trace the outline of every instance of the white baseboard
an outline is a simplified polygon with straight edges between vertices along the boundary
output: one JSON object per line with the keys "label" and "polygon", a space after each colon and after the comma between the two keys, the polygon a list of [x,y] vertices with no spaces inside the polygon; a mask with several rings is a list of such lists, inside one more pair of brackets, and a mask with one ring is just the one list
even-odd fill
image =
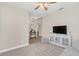
{"label": "white baseboard", "polygon": [[15,49],[24,47],[29,45],[28,42],[27,44],[23,44],[18,46],[6,49],[0,51],[0,54],[5,52],[10,51]]}

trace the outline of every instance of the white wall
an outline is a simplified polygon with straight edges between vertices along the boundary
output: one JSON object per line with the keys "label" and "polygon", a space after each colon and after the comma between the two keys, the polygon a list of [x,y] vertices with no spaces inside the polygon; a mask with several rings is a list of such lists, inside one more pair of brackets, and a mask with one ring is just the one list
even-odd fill
{"label": "white wall", "polygon": [[79,3],[75,4],[71,6],[66,7],[62,10],[61,11],[57,11],[56,13],[43,18],[42,29],[42,36],[45,37],[49,35],[50,34],[52,34],[52,27],[55,26],[63,25],[67,25],[68,29],[67,27],[68,31],[67,29],[68,33],[68,35],[71,35],[72,37],[72,43],[73,47],[79,50],[79,4],[77,4]]}
{"label": "white wall", "polygon": [[8,5],[2,4],[0,4],[0,36],[1,34],[0,41],[0,51],[3,50],[14,47],[25,44],[28,44],[29,34],[29,18],[28,13],[24,10],[20,9],[20,8]]}

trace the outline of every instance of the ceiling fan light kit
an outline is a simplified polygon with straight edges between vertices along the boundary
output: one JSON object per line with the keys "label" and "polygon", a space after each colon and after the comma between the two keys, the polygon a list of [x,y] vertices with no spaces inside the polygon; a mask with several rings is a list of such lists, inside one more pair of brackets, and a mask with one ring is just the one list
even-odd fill
{"label": "ceiling fan light kit", "polygon": [[40,7],[43,8],[44,8],[44,4],[40,3]]}
{"label": "ceiling fan light kit", "polygon": [[48,4],[52,4],[57,2],[40,2],[39,5],[36,6],[35,10],[37,10],[39,8],[45,9],[47,12],[48,8]]}

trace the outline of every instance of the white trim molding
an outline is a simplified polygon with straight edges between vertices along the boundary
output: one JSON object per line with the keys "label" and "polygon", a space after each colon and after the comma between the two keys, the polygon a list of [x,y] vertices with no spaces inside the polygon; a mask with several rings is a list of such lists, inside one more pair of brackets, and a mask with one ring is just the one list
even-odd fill
{"label": "white trim molding", "polygon": [[18,46],[6,49],[0,51],[0,54],[6,52],[19,48],[21,48],[29,45],[29,43],[25,44],[23,44]]}

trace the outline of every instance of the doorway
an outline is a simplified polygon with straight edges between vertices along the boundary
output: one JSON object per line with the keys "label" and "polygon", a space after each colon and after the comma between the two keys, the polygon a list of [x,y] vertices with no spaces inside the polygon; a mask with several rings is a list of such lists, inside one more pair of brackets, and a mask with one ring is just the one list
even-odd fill
{"label": "doorway", "polygon": [[41,41],[40,37],[41,29],[41,19],[31,19],[30,28],[30,30],[29,35],[30,33],[29,38],[30,38],[29,41],[30,44],[39,42],[40,41]]}

